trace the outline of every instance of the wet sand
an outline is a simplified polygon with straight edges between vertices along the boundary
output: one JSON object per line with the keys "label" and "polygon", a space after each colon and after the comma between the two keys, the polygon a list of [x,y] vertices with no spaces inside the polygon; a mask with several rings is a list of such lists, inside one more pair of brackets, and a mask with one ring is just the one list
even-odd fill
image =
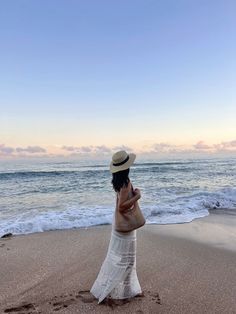
{"label": "wet sand", "polygon": [[110,238],[111,226],[102,226],[85,229],[52,231],[27,235],[15,236],[0,240],[0,313],[16,313],[20,314],[39,313],[45,314],[52,313],[175,313],[228,313],[236,313],[236,222],[236,216],[233,211],[214,210],[208,217],[197,219],[190,223],[174,225],[148,225],[137,231],[137,269],[139,280],[145,296],[133,299],[123,304],[98,304],[87,291],[91,288],[105,256]]}

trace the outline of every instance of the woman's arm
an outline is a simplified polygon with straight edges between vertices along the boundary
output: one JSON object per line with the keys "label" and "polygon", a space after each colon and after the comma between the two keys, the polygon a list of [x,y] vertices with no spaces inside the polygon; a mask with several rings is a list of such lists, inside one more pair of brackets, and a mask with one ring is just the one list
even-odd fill
{"label": "woman's arm", "polygon": [[120,189],[118,200],[118,209],[121,213],[131,208],[137,200],[138,201],[141,197],[141,195],[139,189],[135,189],[133,192],[134,196],[132,198],[128,199],[129,193],[132,187],[130,182],[127,187],[124,187]]}

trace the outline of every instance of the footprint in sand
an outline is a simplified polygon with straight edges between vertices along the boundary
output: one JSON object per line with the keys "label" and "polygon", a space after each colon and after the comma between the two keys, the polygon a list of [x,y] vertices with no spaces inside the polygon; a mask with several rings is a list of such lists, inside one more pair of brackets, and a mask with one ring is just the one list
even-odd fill
{"label": "footprint in sand", "polygon": [[65,308],[72,304],[73,302],[74,304],[75,298],[68,297],[73,295],[69,294],[71,295],[69,295],[62,295],[59,297],[55,296],[49,304],[50,304],[54,307],[53,311],[57,311],[63,308]]}
{"label": "footprint in sand", "polygon": [[77,292],[74,296],[72,293],[68,294],[64,294],[59,296],[54,296],[50,302],[48,303],[50,304],[54,307],[53,311],[58,311],[63,308],[65,308],[74,303],[76,303],[77,299],[80,299],[82,302],[87,303],[91,303],[96,299],[91,295],[89,290],[83,290],[85,291],[81,291]]}
{"label": "footprint in sand", "polygon": [[4,313],[13,313],[24,314],[22,313],[26,314],[40,313],[42,312],[36,312],[36,310],[35,305],[31,303],[26,303],[28,304],[23,304],[19,306],[15,307],[8,308],[4,310]]}
{"label": "footprint in sand", "polygon": [[6,247],[6,244],[5,243],[1,243],[3,244],[0,244],[0,248],[1,248],[5,247],[7,249],[5,250],[10,250],[10,248]]}
{"label": "footprint in sand", "polygon": [[94,296],[91,294],[89,290],[83,290],[79,291],[76,295],[76,298],[80,298],[82,302],[87,303],[91,303],[95,301],[96,300]]}
{"label": "footprint in sand", "polygon": [[152,301],[154,301],[159,304],[161,304],[161,302],[160,298],[159,293],[151,293],[149,290],[148,293],[150,296]]}

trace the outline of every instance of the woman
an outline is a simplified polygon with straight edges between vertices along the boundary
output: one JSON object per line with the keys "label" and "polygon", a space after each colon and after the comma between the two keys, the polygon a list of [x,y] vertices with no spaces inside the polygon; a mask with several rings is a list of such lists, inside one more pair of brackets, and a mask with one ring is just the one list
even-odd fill
{"label": "woman", "polygon": [[[136,230],[130,232],[122,233],[115,230],[115,214],[114,212],[111,237],[107,254],[96,280],[93,285],[90,291],[98,300],[98,303],[102,302],[106,297],[110,297],[112,299],[124,299],[133,297],[138,295],[142,295],[142,293],[136,271]],[[133,189],[129,177],[129,168],[134,162],[136,155],[134,154],[128,154],[124,151],[119,151],[113,155],[111,164],[110,165],[110,170],[112,174],[112,185],[117,195],[116,200],[116,211],[124,212],[131,208],[141,197],[140,190],[138,189]]]}

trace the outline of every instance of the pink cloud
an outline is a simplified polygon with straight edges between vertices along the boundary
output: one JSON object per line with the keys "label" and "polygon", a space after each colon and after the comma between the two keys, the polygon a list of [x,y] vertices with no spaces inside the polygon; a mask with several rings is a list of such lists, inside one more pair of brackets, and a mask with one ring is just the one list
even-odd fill
{"label": "pink cloud", "polygon": [[64,150],[72,152],[76,154],[93,153],[93,154],[100,153],[104,154],[107,153],[111,153],[111,149],[108,147],[104,145],[99,145],[101,146],[78,146],[80,147],[72,146],[62,146],[61,148]]}
{"label": "pink cloud", "polygon": [[131,147],[123,145],[119,145],[121,146],[116,146],[112,148],[113,151],[117,151],[124,150],[128,152],[132,152],[133,150]]}
{"label": "pink cloud", "polygon": [[152,147],[153,151],[156,152],[166,152],[170,150],[171,149],[173,149],[177,146],[175,145],[162,142],[160,143],[155,143]]}
{"label": "pink cloud", "polygon": [[215,144],[214,147],[218,150],[225,150],[230,149],[236,147],[236,140],[232,140],[234,141],[224,142],[219,143],[221,144]]}
{"label": "pink cloud", "polygon": [[3,155],[11,155],[15,150],[14,148],[3,145],[5,144],[0,144],[0,154]]}
{"label": "pink cloud", "polygon": [[77,153],[87,153],[92,152],[92,146],[83,146],[79,147],[73,146],[62,146],[61,148],[64,150]]}
{"label": "pink cloud", "polygon": [[83,146],[79,148],[80,153],[81,152],[88,153],[92,152],[92,147],[90,146]]}
{"label": "pink cloud", "polygon": [[79,148],[72,146],[63,146],[61,147],[63,150],[70,151],[75,151]]}
{"label": "pink cloud", "polygon": [[206,144],[205,143],[204,141],[200,141],[198,142],[194,145],[193,145],[195,149],[200,150],[207,150],[212,148],[213,147]]}
{"label": "pink cloud", "polygon": [[98,153],[111,153],[111,149],[108,147],[104,145],[100,145],[102,146],[98,146],[94,147],[95,152]]}
{"label": "pink cloud", "polygon": [[43,148],[39,146],[29,146],[25,148],[19,147],[16,148],[16,152],[21,153],[28,153],[32,154],[39,153],[45,153],[47,152],[46,149]]}

